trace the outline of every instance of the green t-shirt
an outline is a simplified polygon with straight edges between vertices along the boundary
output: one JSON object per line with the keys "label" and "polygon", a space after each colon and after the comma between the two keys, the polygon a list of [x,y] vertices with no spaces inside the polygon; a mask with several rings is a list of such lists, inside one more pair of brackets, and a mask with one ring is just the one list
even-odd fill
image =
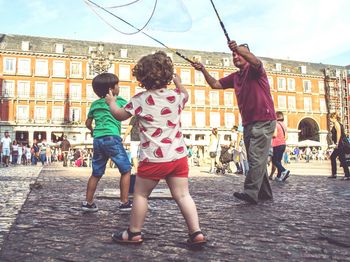
{"label": "green t-shirt", "polygon": [[[120,121],[116,120],[111,113],[108,105],[105,101],[105,97],[100,99],[96,100],[92,103],[88,114],[88,118],[91,118],[95,120],[95,127],[93,131],[93,137],[95,138],[105,136],[116,135],[120,136],[121,130],[121,125]],[[116,102],[117,106],[121,108],[128,102],[121,97],[118,96]]]}

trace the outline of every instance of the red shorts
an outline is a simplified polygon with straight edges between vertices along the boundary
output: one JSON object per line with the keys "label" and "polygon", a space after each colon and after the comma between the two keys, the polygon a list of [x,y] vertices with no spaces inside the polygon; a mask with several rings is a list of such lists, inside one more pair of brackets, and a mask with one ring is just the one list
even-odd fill
{"label": "red shorts", "polygon": [[147,162],[143,162],[139,163],[138,169],[137,176],[147,179],[156,180],[164,179],[168,177],[188,177],[189,168],[188,167],[188,162],[187,157],[184,157],[175,161],[158,163]]}

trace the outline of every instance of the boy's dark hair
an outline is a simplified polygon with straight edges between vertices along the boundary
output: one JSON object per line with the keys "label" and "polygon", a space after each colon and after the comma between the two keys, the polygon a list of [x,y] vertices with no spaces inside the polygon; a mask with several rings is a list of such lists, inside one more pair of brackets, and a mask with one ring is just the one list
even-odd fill
{"label": "boy's dark hair", "polygon": [[119,79],[118,78],[115,74],[109,73],[102,73],[98,75],[92,80],[92,86],[95,93],[98,97],[103,98],[109,93],[109,89],[111,88],[114,89],[114,86],[119,83]]}
{"label": "boy's dark hair", "polygon": [[173,64],[170,58],[166,54],[166,53],[162,51],[157,51],[159,52],[142,57],[135,66],[132,71],[134,75],[139,82],[139,86],[144,87],[148,90],[151,89],[159,89],[164,87],[170,84],[173,78],[174,68]]}
{"label": "boy's dark hair", "polygon": [[280,121],[284,121],[284,117],[283,112],[279,111],[278,111],[276,113],[277,120]]}

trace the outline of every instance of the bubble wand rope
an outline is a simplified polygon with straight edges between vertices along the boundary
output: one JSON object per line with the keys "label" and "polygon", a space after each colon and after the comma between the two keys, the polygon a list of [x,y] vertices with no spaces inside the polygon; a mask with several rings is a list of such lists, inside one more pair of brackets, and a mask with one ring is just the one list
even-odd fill
{"label": "bubble wand rope", "polygon": [[85,0],[83,1],[88,2],[103,10],[104,11],[125,23],[136,30],[140,31],[141,33],[158,43],[164,47],[177,55],[192,64],[194,63],[194,62],[176,50],[173,49],[167,46],[163,43],[150,35],[142,31],[127,21],[120,17],[112,13],[103,7],[90,0]]}
{"label": "bubble wand rope", "polygon": [[221,27],[224,32],[225,35],[228,42],[230,42],[230,39],[223,23],[214,4],[212,0],[210,0],[215,12],[220,23]]}

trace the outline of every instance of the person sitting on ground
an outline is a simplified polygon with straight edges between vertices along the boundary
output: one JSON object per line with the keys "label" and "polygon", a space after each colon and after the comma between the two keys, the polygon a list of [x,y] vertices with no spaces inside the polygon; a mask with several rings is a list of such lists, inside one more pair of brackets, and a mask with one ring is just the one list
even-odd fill
{"label": "person sitting on ground", "polygon": [[[98,211],[98,207],[94,202],[94,195],[99,181],[105,172],[107,162],[109,158],[113,161],[118,168],[121,174],[120,183],[120,196],[121,202],[119,206],[120,211],[130,211],[133,203],[128,199],[128,195],[130,183],[131,165],[122,143],[121,135],[121,123],[113,117],[106,102],[105,97],[109,92],[117,96],[119,93],[119,80],[116,75],[109,73],[102,73],[94,78],[92,82],[93,89],[96,95],[100,97],[92,103],[86,122],[86,127],[90,130],[93,137],[93,145],[92,174],[88,181],[86,192],[86,200],[82,204],[82,210],[85,211],[94,212]],[[126,100],[118,96],[116,101],[113,102],[117,108],[126,105]],[[92,127],[93,120],[95,123],[95,128]]]}
{"label": "person sitting on ground", "polygon": [[[188,99],[188,93],[182,84],[179,76],[174,73],[174,67],[170,58],[164,52],[160,51],[154,54],[148,55],[140,59],[133,70],[133,74],[146,91],[136,94],[124,108],[120,109],[115,105],[115,98],[112,92],[106,96],[106,100],[114,117],[120,121],[136,116],[139,122],[141,146],[134,195],[134,203],[132,209],[129,227],[126,231],[115,232],[112,236],[113,240],[119,243],[143,243],[143,238],[141,232],[148,206],[148,198],[160,179],[165,179],[173,197],[180,209],[188,226],[189,236],[188,243],[192,245],[203,245],[207,241],[200,229],[196,206],[189,192],[188,181],[188,166],[186,145],[182,134],[180,121],[182,112]],[[176,90],[171,90],[166,87],[174,80]]]}

